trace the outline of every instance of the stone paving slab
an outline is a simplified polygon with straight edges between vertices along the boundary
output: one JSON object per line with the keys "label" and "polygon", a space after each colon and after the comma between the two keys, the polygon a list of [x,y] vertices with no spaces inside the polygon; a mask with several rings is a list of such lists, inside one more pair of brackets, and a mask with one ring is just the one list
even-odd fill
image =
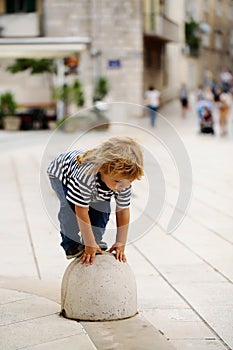
{"label": "stone paving slab", "polygon": [[62,318],[59,315],[60,306],[56,303],[47,299],[33,295],[10,290],[0,289],[0,298],[1,302],[0,309],[0,349],[5,350],[32,349],[55,349],[65,350],[69,349],[86,350],[92,350],[96,349],[84,330],[80,323]]}
{"label": "stone paving slab", "polygon": [[98,349],[105,350],[149,350],[153,349],[166,350],[174,350],[174,348],[165,337],[141,316],[136,316],[126,320],[106,322],[100,322],[96,323],[90,322],[82,322],[82,324],[95,344]]}
{"label": "stone paving slab", "polygon": [[[173,340],[176,339],[185,339],[189,338],[196,339],[201,339],[212,338],[213,334],[211,330],[203,324],[197,315],[190,309],[183,309],[168,309],[147,310],[143,311],[143,315],[155,326],[159,326],[159,330],[166,335],[166,337]],[[168,318],[170,322],[167,322]]]}
{"label": "stone paving slab", "polygon": [[227,348],[222,344],[216,338],[212,337],[208,339],[176,339],[172,340],[172,342],[176,349],[181,350],[179,349],[186,350],[223,350]]}
{"label": "stone paving slab", "polygon": [[[205,282],[205,279],[213,283],[217,281],[224,281],[224,278],[215,274],[213,270],[207,265],[203,263],[192,265],[174,265],[170,264],[166,265],[162,265],[162,269],[158,264],[155,269],[148,256],[148,262],[143,264],[144,272],[140,268],[137,271],[137,263],[143,261],[143,255],[131,245],[127,249],[129,261],[134,271],[137,283],[139,299],[138,300],[140,313],[157,329],[168,339],[170,339],[171,344],[179,350],[192,348],[197,349],[226,349],[226,346],[210,327],[208,323],[203,321],[189,303],[196,306],[179,287],[179,283],[185,282],[192,283],[195,287],[195,281],[199,280]],[[211,309],[213,303],[210,306]]]}
{"label": "stone paving slab", "polygon": [[23,347],[23,350],[54,350],[52,349],[61,350],[98,350],[92,342],[87,334],[83,335],[84,334],[80,335],[72,335],[68,337],[61,339],[56,340],[33,346],[25,347]]}

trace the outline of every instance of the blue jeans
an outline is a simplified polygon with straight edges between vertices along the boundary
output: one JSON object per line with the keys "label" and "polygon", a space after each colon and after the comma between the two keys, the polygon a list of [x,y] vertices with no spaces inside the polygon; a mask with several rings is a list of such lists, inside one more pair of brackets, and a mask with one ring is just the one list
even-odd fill
{"label": "blue jeans", "polygon": [[[60,224],[60,232],[62,239],[61,245],[65,251],[69,248],[77,243],[83,243],[82,240],[75,212],[75,205],[66,199],[67,187],[63,185],[61,181],[55,177],[49,176],[50,181],[52,189],[55,191],[60,202],[60,207],[58,217]],[[104,234],[107,223],[108,223],[111,209],[110,206],[110,201],[102,201],[98,202],[91,202],[89,209],[89,215],[92,227],[93,232],[97,243],[101,241]]]}
{"label": "blue jeans", "polygon": [[151,126],[154,127],[155,125],[156,120],[157,116],[158,107],[154,107],[154,106],[149,105],[147,106],[149,110],[148,109],[150,121]]}

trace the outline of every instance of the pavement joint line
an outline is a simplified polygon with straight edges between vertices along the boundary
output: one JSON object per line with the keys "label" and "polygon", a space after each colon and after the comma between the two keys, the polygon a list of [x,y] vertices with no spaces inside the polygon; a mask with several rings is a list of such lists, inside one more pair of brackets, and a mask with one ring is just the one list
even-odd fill
{"label": "pavement joint line", "polygon": [[187,249],[192,253],[199,258],[206,264],[210,267],[217,273],[225,279],[227,279],[225,280],[231,284],[233,284],[232,280],[220,271],[217,269],[209,262],[204,258],[194,251],[183,242],[176,237],[175,238],[172,234],[172,238],[175,240]]}
{"label": "pavement joint line", "polygon": [[[219,233],[212,229],[206,225],[205,225],[200,221],[199,221],[192,216],[188,215],[188,209],[187,212],[186,216],[191,220],[200,224],[205,228],[209,230],[217,236],[227,242],[233,245],[233,242],[229,240],[223,236]],[[224,215],[225,216],[230,218],[233,219],[233,215],[228,214],[212,206],[205,202],[204,202],[196,197],[193,196],[197,202],[201,203],[207,207]],[[168,181],[166,182],[172,187],[176,189],[178,189],[178,187],[170,182]],[[166,200],[165,201],[169,207],[173,208],[173,205]],[[177,211],[182,212],[179,208],[176,208]]]}
{"label": "pavement joint line", "polygon": [[19,179],[18,174],[17,168],[14,160],[12,156],[9,158],[11,159],[11,163],[15,177],[17,189],[18,189],[19,198],[20,200],[25,221],[26,228],[30,244],[32,250],[33,256],[34,261],[38,277],[40,280],[42,279],[39,266],[38,260],[36,256],[35,249],[32,237],[29,223],[27,214],[23,197],[22,193]]}
{"label": "pavement joint line", "polygon": [[[167,235],[171,237],[193,254],[205,263],[212,269],[222,277],[228,282],[233,285],[233,281],[227,276],[217,269],[209,262],[200,255],[193,250],[183,242],[176,237],[173,236],[173,234],[167,234]],[[228,243],[230,243],[232,246],[233,243],[224,238],[220,235],[219,235],[214,231],[204,225],[200,225],[206,228],[212,233]],[[158,223],[156,225],[166,234],[162,226]],[[191,217],[187,215],[189,218],[189,219],[200,224],[200,222],[193,220],[192,219]],[[150,216],[146,214],[146,215],[149,219],[153,219]],[[171,206],[172,208],[172,205],[168,203],[170,207]],[[136,205],[134,206],[138,209],[139,209]],[[177,209],[178,211],[180,210],[178,209]]]}
{"label": "pavement joint line", "polygon": [[[192,197],[198,202],[213,210],[218,212],[225,216],[230,218],[233,219],[233,215],[231,215],[228,213],[224,212],[219,209],[215,207],[210,205],[209,203],[202,200],[194,196]],[[233,201],[232,197],[231,200]]]}
{"label": "pavement joint line", "polygon": [[132,243],[133,247],[137,250],[137,252],[143,256],[143,257],[152,267],[160,276],[169,286],[172,290],[179,295],[179,296],[189,307],[205,325],[210,329],[221,343],[225,346],[227,350],[232,350],[232,349],[224,340],[206,320],[202,316],[189,302],[178,290],[178,289],[174,287],[164,275],[160,272],[158,268],[156,268],[154,264],[146,257],[138,247],[136,247],[134,243]]}
{"label": "pavement joint line", "polygon": [[[232,280],[227,276],[217,269],[209,262],[207,260],[197,253],[187,245],[172,234],[169,234],[169,236],[180,244],[184,247],[190,252],[200,259],[201,260],[217,273],[222,277],[228,282],[231,284],[233,284]],[[164,233],[164,231],[162,227],[158,222],[157,225]],[[208,231],[209,229],[211,233],[215,234],[215,232],[212,232],[213,231],[208,228]],[[229,243],[229,242],[220,236],[220,238]]]}
{"label": "pavement joint line", "polygon": [[196,186],[201,187],[206,189],[214,194],[218,195],[223,196],[231,200],[233,200],[233,197],[228,195],[228,194],[220,192],[222,191],[216,190],[214,189],[205,185],[198,181],[193,181],[193,184]]}
{"label": "pavement joint line", "polygon": [[[196,196],[194,195],[194,191],[192,191],[192,195],[193,199],[194,199],[198,202],[213,210],[218,212],[225,216],[230,218],[233,219],[233,215],[230,215],[230,214],[223,211],[211,205],[207,202],[204,201],[200,199]],[[167,179],[167,184],[173,188],[178,189],[178,186],[177,186],[168,180]],[[233,199],[232,197],[228,197],[229,199],[233,201]],[[207,187],[203,186],[201,186],[205,188]],[[166,202],[168,203],[167,200]],[[200,186],[199,184],[198,186]],[[211,191],[210,189],[209,191]]]}
{"label": "pavement joint line", "polygon": [[[229,198],[227,199],[233,200],[233,197],[228,194],[223,193],[220,191],[208,186],[207,184],[207,186],[199,181],[193,179],[193,185],[201,187],[208,190],[209,191],[214,194],[220,195],[224,195],[224,197]],[[176,188],[178,188],[179,187],[170,181],[168,180],[166,181],[171,187]],[[168,167],[166,167],[166,164],[162,163],[163,167],[166,168],[167,171]],[[213,208],[217,210],[219,209],[217,208]],[[222,179],[221,181],[223,181]]]}
{"label": "pavement joint line", "polygon": [[23,323],[26,321],[26,322],[30,321],[37,320],[52,316],[53,315],[58,315],[56,316],[61,317],[60,314],[60,312],[53,312],[55,313],[50,313],[46,315],[37,316],[28,318],[13,322],[11,322],[7,324],[0,325],[0,329],[1,327],[5,327],[9,326]]}
{"label": "pavement joint line", "polygon": [[[215,235],[224,241],[230,244],[231,245],[233,245],[233,242],[228,239],[210,227],[192,216],[188,214],[187,213],[187,217],[192,221],[199,224],[201,226],[209,231],[211,231],[211,233]],[[170,203],[169,206],[172,206]],[[177,209],[178,211],[180,210],[178,209]]]}
{"label": "pavement joint line", "polygon": [[[226,242],[232,245],[233,245],[233,242],[228,239],[217,232],[211,228],[207,225],[204,224],[200,221],[192,216],[188,214],[188,210],[187,213],[185,216],[186,216],[191,220],[199,224],[203,227],[212,232],[212,233],[220,238]],[[221,211],[220,211],[214,207],[212,207],[206,203],[201,201],[202,200],[195,199],[199,202],[205,205],[205,206],[218,212],[225,215],[225,216],[230,218],[233,219],[233,216],[226,214]],[[172,204],[168,202],[170,201],[165,200],[165,201],[169,207],[173,208],[175,206]],[[169,183],[172,187],[177,188],[176,186],[170,183]],[[177,211],[183,213],[179,208],[176,208]],[[139,208],[135,205],[136,209],[141,209]],[[150,218],[151,220],[151,217],[147,215],[149,219]],[[163,231],[165,230],[163,229],[162,229]],[[160,227],[162,228],[161,225]]]}
{"label": "pavement joint line", "polygon": [[[201,226],[220,238],[226,242],[232,245],[233,245],[233,242],[228,239],[210,227],[208,225],[204,224],[200,221],[194,217],[188,214],[188,210],[187,213],[185,216],[186,216],[192,221],[197,223]],[[172,208],[175,206],[167,201],[166,200],[167,205]],[[176,208],[176,210],[182,213],[184,211],[182,211],[178,208]],[[161,229],[164,231],[164,230],[160,224]]]}
{"label": "pavement joint line", "polygon": [[77,321],[81,327],[83,332],[87,337],[89,341],[93,347],[93,350],[98,350],[98,349],[95,345],[95,344],[92,339],[87,332],[84,326],[81,321]]}

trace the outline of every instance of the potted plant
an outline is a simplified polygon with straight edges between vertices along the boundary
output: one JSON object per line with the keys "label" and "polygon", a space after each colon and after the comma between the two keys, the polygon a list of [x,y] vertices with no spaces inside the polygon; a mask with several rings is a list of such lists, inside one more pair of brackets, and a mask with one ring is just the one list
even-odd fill
{"label": "potted plant", "polygon": [[[81,81],[79,79],[75,79],[72,84],[69,85],[65,84],[63,86],[59,87],[54,90],[54,98],[63,102],[63,113],[64,117],[62,120],[58,120],[57,125],[58,126],[62,126],[62,129],[67,132],[72,132],[78,129],[78,128],[82,123],[83,122],[82,118],[78,116],[76,117],[68,118],[68,117],[70,113],[69,108],[72,103],[78,107],[83,107],[85,103],[85,100],[83,88]],[[64,124],[62,123],[66,121]]]}
{"label": "potted plant", "polygon": [[198,57],[200,53],[201,38],[200,36],[199,23],[198,23],[191,18],[189,21],[185,23],[185,42],[189,49],[189,55]]}
{"label": "potted plant", "polygon": [[96,80],[94,88],[93,102],[101,101],[105,98],[109,91],[109,84],[107,78],[103,76],[101,76]]}
{"label": "potted plant", "polygon": [[21,121],[19,117],[15,116],[15,113],[17,106],[14,96],[11,92],[8,91],[0,95],[0,113],[4,129],[9,130],[18,130],[20,125]]}

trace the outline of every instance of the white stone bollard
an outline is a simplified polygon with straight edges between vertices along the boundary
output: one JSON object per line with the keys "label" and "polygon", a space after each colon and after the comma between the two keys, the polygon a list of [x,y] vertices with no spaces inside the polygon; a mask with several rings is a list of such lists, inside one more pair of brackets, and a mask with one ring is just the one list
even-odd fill
{"label": "white stone bollard", "polygon": [[101,255],[96,255],[94,264],[90,266],[82,265],[78,259],[73,260],[66,270],[63,277],[61,292],[61,314],[65,317],[71,319],[87,321],[98,321],[117,320],[132,317],[137,313],[137,291],[135,277],[128,263],[118,262],[113,254],[105,252]]}

